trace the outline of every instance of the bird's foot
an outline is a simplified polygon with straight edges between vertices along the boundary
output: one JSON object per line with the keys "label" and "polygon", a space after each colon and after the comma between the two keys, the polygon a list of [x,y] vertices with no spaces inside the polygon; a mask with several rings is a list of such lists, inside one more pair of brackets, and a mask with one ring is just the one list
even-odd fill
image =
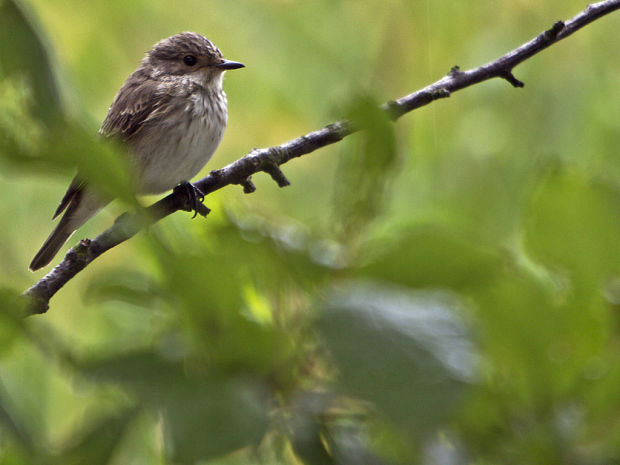
{"label": "bird's foot", "polygon": [[194,211],[193,219],[200,213],[202,216],[206,216],[211,210],[203,204],[205,194],[194,185],[192,183],[185,181],[180,184],[173,189],[174,193],[180,192],[186,196],[188,208],[187,211]]}

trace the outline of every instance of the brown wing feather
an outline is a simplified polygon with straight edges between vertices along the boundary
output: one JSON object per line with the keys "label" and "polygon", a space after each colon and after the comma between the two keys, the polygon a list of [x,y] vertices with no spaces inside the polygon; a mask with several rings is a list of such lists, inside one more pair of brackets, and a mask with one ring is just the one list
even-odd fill
{"label": "brown wing feather", "polygon": [[[118,137],[122,140],[129,140],[157,110],[166,98],[166,93],[159,90],[161,82],[148,78],[140,68],[131,75],[116,95],[99,132],[107,137]],[[76,176],[71,183],[54,214],[53,219],[60,215],[72,202],[86,185]]]}
{"label": "brown wing feather", "polygon": [[117,94],[99,131],[105,136],[117,136],[124,141],[130,138],[139,131],[145,121],[160,107],[167,97],[167,93],[162,90],[162,82],[149,78],[138,69],[126,82]]}

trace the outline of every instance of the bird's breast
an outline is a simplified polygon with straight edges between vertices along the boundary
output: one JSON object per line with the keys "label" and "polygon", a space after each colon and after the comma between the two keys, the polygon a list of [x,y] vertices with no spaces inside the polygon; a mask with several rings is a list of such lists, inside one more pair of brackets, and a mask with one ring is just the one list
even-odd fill
{"label": "bird's breast", "polygon": [[221,141],[226,126],[227,118],[226,98],[223,91],[215,92],[201,90],[184,95],[172,97],[168,103],[169,107],[162,110],[162,115],[140,131],[139,137],[132,141],[131,148],[135,158],[139,193],[152,194],[164,192],[185,181],[189,181],[202,169],[212,156]]}

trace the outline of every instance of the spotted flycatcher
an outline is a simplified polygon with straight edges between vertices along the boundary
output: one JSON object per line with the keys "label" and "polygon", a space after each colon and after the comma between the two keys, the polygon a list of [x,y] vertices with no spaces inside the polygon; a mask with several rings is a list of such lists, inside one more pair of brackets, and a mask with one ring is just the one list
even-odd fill
{"label": "spotted flycatcher", "polygon": [[[223,74],[227,70],[242,68],[244,64],[224,59],[220,50],[210,41],[198,33],[187,32],[170,37],[159,42],[148,52],[138,68],[129,77],[117,94],[100,129],[100,133],[107,137],[117,137],[126,143],[136,178],[137,194],[155,194],[164,192],[181,184],[185,184],[201,170],[214,153],[222,138],[227,122],[227,99],[222,87]],[[108,203],[81,180],[78,174],[71,183],[55,213],[54,219],[66,209],[60,221],[31,262],[30,269],[34,271],[47,265],[74,232]]]}

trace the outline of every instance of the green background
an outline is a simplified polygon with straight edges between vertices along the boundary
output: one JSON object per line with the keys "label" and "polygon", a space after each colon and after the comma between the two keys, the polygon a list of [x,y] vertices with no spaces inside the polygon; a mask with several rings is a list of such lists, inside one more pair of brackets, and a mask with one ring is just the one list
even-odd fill
{"label": "green background", "polygon": [[[375,109],[379,103],[406,95],[442,77],[455,64],[466,70],[489,62],[584,8],[583,1],[311,0],[146,1],[0,0],[0,464],[162,464],[206,462],[217,464],[401,464],[525,463],[606,464],[620,462],[620,99],[620,12],[603,18],[516,68],[523,90],[496,79],[464,90],[388,124]],[[226,74],[230,124],[220,148],[202,174],[230,163],[254,148],[279,144],[346,116],[370,124],[373,129],[282,166],[292,185],[281,190],[265,173],[254,176],[258,191],[250,196],[231,185],[205,199],[213,213],[205,220],[179,212],[100,257],[52,298],[49,314],[21,319],[18,296],[50,269],[31,274],[27,265],[53,227],[50,218],[78,166],[100,184],[128,199],[116,152],[94,139],[115,93],[154,42],[186,29],[202,33],[247,68]],[[71,238],[94,237],[131,205],[130,200],[111,204]]]}

